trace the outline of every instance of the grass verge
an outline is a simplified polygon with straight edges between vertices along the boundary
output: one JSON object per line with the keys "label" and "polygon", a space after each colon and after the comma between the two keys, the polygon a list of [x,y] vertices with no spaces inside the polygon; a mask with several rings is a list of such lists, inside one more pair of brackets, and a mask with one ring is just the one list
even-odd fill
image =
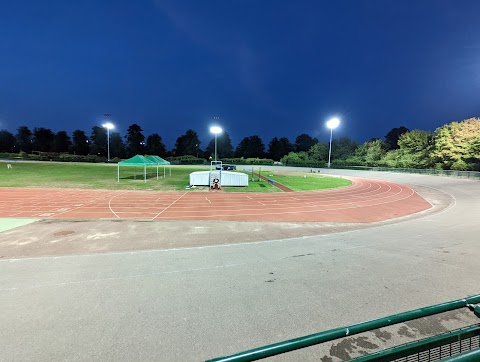
{"label": "grass verge", "polygon": [[[0,187],[51,188],[67,188],[125,190],[148,190],[167,191],[184,190],[189,183],[189,176],[191,172],[209,170],[205,168],[171,166],[171,170],[167,167],[165,171],[166,177],[163,177],[164,173],[163,166],[158,169],[160,179],[156,179],[156,167],[147,167],[147,182],[144,182],[143,167],[120,167],[120,182],[117,182],[117,166],[113,164],[93,164],[71,163],[41,162],[14,162],[10,170],[0,162]],[[261,171],[263,175],[290,188],[295,191],[307,191],[347,186],[352,183],[348,180],[315,174],[295,172]],[[251,181],[251,173],[240,171],[249,174],[249,187],[223,187],[224,192],[251,192],[255,193],[280,192],[278,188],[265,181],[259,181],[257,176]],[[190,191],[209,189],[200,187]]]}
{"label": "grass verge", "polygon": [[326,176],[316,173],[295,172],[271,171],[262,171],[262,175],[291,189],[294,191],[309,191],[327,189],[350,186],[351,182],[350,180],[337,177]]}

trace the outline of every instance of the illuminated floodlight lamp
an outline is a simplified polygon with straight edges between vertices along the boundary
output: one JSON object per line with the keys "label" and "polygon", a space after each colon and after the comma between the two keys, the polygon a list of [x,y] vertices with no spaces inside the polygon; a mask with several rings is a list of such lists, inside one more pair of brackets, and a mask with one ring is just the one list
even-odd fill
{"label": "illuminated floodlight lamp", "polygon": [[332,118],[326,122],[327,127],[331,130],[330,135],[329,151],[328,164],[328,168],[330,168],[331,164],[331,159],[332,143],[333,129],[337,128],[340,124],[340,122],[339,118],[333,117],[335,118]]}
{"label": "illuminated floodlight lamp", "polygon": [[330,128],[332,130],[338,127],[340,123],[340,121],[337,117],[330,119],[326,124],[328,128]]}
{"label": "illuminated floodlight lamp", "polygon": [[107,161],[110,162],[110,147],[109,143],[110,135],[110,130],[115,128],[115,127],[112,123],[108,122],[109,123],[102,124],[102,128],[103,127],[107,129]]}
{"label": "illuminated floodlight lamp", "polygon": [[212,126],[209,131],[215,135],[215,159],[214,157],[215,163],[217,160],[217,135],[221,133],[223,131],[221,127],[217,126]]}

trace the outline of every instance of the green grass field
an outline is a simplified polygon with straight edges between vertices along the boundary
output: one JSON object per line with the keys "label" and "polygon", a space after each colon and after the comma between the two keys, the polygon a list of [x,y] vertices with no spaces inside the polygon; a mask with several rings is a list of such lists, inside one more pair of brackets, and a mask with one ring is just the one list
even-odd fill
{"label": "green grass field", "polygon": [[[185,167],[171,166],[171,177],[169,168],[166,169],[166,177],[163,179],[163,167],[159,168],[159,180],[156,179],[156,168],[147,168],[147,183],[143,182],[143,167],[120,167],[120,182],[117,182],[117,166],[112,164],[55,163],[51,162],[14,162],[11,169],[7,169],[6,163],[0,163],[0,187],[74,188],[89,189],[153,190],[164,191],[184,190],[189,183],[189,174],[194,171],[207,170],[206,168]],[[302,177],[305,174],[273,172],[273,176],[269,177],[272,173],[265,170],[262,174],[296,191],[314,190],[346,186],[350,184],[350,181],[338,178],[326,177],[315,174],[307,174],[307,178]],[[250,181],[248,187],[224,187],[223,190],[227,192],[281,192],[278,188],[265,181]],[[190,191],[207,189],[207,187],[197,187]]]}
{"label": "green grass field", "polygon": [[346,179],[335,177],[326,176],[316,173],[295,172],[287,171],[262,171],[261,174],[266,177],[287,187],[295,191],[308,191],[326,189],[350,186],[352,181]]}

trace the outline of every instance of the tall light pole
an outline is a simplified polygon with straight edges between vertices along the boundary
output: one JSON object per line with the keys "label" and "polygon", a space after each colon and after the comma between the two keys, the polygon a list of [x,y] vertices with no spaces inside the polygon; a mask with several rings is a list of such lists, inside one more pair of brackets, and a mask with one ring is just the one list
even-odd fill
{"label": "tall light pole", "polygon": [[331,133],[330,134],[329,154],[328,159],[328,168],[330,168],[331,164],[331,157],[332,143],[333,129],[338,127],[340,123],[340,120],[337,118],[333,118],[326,122],[327,127],[330,128]]}
{"label": "tall light pole", "polygon": [[110,162],[110,140],[109,142],[110,137],[109,132],[110,134],[110,129],[113,129],[114,127],[114,125],[113,124],[108,122],[104,124],[101,126],[107,129],[107,161]]}
{"label": "tall light pole", "polygon": [[[217,161],[217,135],[221,133],[223,131],[221,127],[217,126],[212,126],[209,131],[215,135],[215,156],[214,160]],[[218,117],[214,117],[214,119],[218,119]]]}

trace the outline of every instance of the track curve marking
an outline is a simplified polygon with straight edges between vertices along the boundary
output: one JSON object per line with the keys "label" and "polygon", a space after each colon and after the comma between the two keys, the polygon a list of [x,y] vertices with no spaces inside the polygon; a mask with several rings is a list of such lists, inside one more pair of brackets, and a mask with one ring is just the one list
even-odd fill
{"label": "track curve marking", "polygon": [[431,205],[414,191],[408,187],[391,182],[351,177],[353,185],[342,188],[307,192],[262,194],[214,192],[167,192],[60,189],[10,188],[0,189],[0,217],[10,217],[58,219],[113,219],[172,220],[209,220],[254,221],[324,222],[366,223],[391,219],[408,215],[430,209]]}

